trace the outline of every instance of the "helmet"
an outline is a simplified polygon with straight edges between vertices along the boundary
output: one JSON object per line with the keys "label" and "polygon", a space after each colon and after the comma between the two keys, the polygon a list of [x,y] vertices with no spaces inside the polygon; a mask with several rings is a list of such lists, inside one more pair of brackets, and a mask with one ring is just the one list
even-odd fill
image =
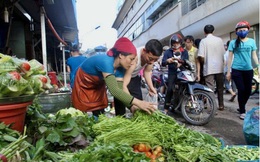
{"label": "helmet", "polygon": [[236,30],[240,28],[248,28],[249,31],[250,27],[250,24],[246,21],[241,21],[237,23],[235,28]]}
{"label": "helmet", "polygon": [[182,44],[182,36],[178,34],[173,34],[170,40],[170,46],[174,45],[173,44],[173,43],[177,43],[175,42]]}

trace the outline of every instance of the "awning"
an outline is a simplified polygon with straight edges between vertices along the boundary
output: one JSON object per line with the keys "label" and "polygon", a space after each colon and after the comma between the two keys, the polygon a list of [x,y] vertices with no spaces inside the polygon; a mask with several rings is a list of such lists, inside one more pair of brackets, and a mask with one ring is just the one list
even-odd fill
{"label": "awning", "polygon": [[[43,6],[47,15],[56,31],[63,40],[67,42],[73,42],[78,41],[78,30],[76,14],[76,5],[75,0],[22,0],[17,3],[31,16],[32,20],[33,18],[33,22],[35,25],[35,29],[36,31],[40,31],[40,7]],[[47,26],[45,30],[49,30]]]}

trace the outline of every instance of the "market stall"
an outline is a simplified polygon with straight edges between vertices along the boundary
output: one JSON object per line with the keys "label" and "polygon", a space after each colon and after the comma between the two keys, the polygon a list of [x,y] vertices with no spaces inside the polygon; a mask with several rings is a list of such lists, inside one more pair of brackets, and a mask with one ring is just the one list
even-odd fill
{"label": "market stall", "polygon": [[[229,161],[233,162],[246,161],[254,162],[259,161],[260,152],[259,147],[254,145],[235,146],[226,146],[224,141],[211,135],[189,129],[180,124],[171,117],[156,110],[151,116],[141,111],[137,111],[129,118],[105,114],[98,116],[92,116],[91,113],[86,113],[72,107],[63,104],[70,101],[70,96],[65,93],[50,93],[52,89],[51,81],[43,65],[36,60],[25,61],[18,58],[0,54],[0,158],[3,162],[12,161],[18,162],[27,161],[51,161],[55,162],[82,161],[115,161],[122,162],[126,161],[159,162],[179,162],[215,161],[224,162]],[[49,106],[45,104],[52,101],[58,105],[60,109],[45,109]]]}
{"label": "market stall", "polygon": [[29,106],[37,95],[51,88],[50,80],[46,74],[46,70],[42,67],[44,66],[35,59],[28,61],[6,55],[0,53],[0,121],[6,124],[11,124],[13,129],[23,132],[24,126],[24,122],[27,109],[27,106]]}
{"label": "market stall", "polygon": [[189,129],[175,121],[174,119],[158,111],[150,115],[140,111],[137,111],[132,118],[126,118],[118,116],[114,117],[109,117],[105,115],[100,115],[97,119],[87,113],[84,113],[72,107],[59,110],[57,113],[49,115],[42,113],[38,103],[33,103],[28,109],[26,124],[27,128],[25,134],[19,134],[14,132],[10,134],[11,130],[0,125],[0,131],[6,139],[17,139],[12,141],[4,140],[4,147],[0,148],[0,153],[9,160],[18,162],[21,161],[54,161],[65,162],[72,161],[76,162],[85,161],[100,161],[133,162],[138,161],[147,162],[193,162],[202,161],[237,162],[241,161],[258,162],[260,154],[258,146],[227,146],[223,140],[212,136],[208,134],[199,132]]}

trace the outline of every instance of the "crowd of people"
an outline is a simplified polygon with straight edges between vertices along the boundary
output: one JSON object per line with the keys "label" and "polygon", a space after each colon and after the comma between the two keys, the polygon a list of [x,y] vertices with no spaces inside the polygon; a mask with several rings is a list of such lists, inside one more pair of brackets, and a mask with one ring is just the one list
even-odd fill
{"label": "crowd of people", "polygon": [[[149,94],[152,96],[157,94],[157,91],[153,85],[151,78],[152,69],[155,62],[159,61],[162,67],[168,68],[168,83],[165,100],[164,111],[166,115],[169,110],[170,103],[174,90],[174,86],[177,76],[177,68],[182,66],[182,60],[188,60],[195,65],[196,78],[198,82],[205,85],[217,93],[218,106],[218,110],[222,111],[225,109],[223,97],[224,87],[231,95],[230,102],[233,102],[237,95],[238,101],[238,111],[240,114],[240,119],[244,119],[246,111],[246,103],[250,96],[253,74],[252,59],[259,68],[258,59],[256,53],[256,44],[253,39],[247,37],[250,27],[249,23],[245,21],[241,21],[236,25],[235,30],[237,35],[237,39],[229,41],[225,44],[221,38],[214,35],[214,26],[210,24],[204,27],[205,38],[201,39],[194,39],[193,35],[182,36],[179,34],[173,34],[170,40],[169,46],[163,46],[158,39],[154,39],[148,40],[144,47],[137,49],[129,39],[125,37],[119,38],[111,49],[104,54],[98,54],[82,60],[77,63],[70,63],[72,59],[68,59],[68,64],[72,70],[71,72],[72,88],[72,102],[74,107],[85,112],[91,111],[95,117],[103,113],[108,104],[106,89],[114,96],[115,111],[117,115],[125,115],[127,106],[133,114],[137,108],[145,111],[150,114],[155,110],[154,104],[148,101],[144,101],[141,90],[141,80],[140,71],[143,71],[143,76],[149,88]],[[80,60],[78,50],[76,56]],[[237,92],[233,88],[235,84]]]}

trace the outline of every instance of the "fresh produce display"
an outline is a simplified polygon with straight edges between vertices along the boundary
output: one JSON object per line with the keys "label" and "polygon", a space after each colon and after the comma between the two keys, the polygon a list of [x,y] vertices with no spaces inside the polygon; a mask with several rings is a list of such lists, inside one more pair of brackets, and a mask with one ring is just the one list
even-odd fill
{"label": "fresh produce display", "polygon": [[2,123],[0,123],[0,155],[3,155],[1,156],[0,157],[0,162],[1,160],[4,162],[8,160],[10,162],[22,161],[22,155],[25,151],[27,149],[32,146],[32,145],[25,140],[27,136],[23,134],[22,136],[18,131],[16,131],[10,128],[9,129],[10,125],[6,125]]}
{"label": "fresh produce display", "polygon": [[151,160],[152,161],[156,161],[154,160],[158,159],[158,161],[165,161],[165,158],[162,152],[162,147],[160,146],[156,146],[153,148],[152,149],[149,145],[142,143],[138,143],[140,144],[136,144],[133,146],[134,152],[139,153],[145,153],[146,157],[150,158]]}
{"label": "fresh produce display", "polygon": [[[0,155],[7,157],[10,159],[14,158],[17,162],[21,161],[78,162],[88,161],[103,162],[198,162],[196,161],[205,162],[231,162],[257,160],[259,157],[259,147],[236,147],[224,146],[220,140],[208,134],[202,133],[189,129],[178,123],[172,118],[157,111],[150,115],[138,110],[131,119],[118,116],[110,118],[105,115],[100,115],[97,119],[72,107],[63,109],[55,114],[42,114],[40,105],[35,102],[28,107],[28,112],[26,118],[26,133],[22,137],[26,136],[26,141],[32,144],[20,151],[19,158],[15,155],[11,154],[12,157],[3,150],[9,146],[10,142],[0,138]],[[8,130],[0,133],[1,137],[7,133],[11,136],[15,137],[19,143],[20,134],[12,133]]]}
{"label": "fresh produce display", "polygon": [[44,139],[46,146],[45,146],[47,150],[52,151],[72,150],[73,151],[79,149],[84,148],[90,144],[93,140],[95,136],[92,127],[95,122],[94,118],[91,118],[81,112],[81,111],[74,108],[67,108],[59,110],[55,115],[51,114],[47,115],[42,114],[39,104],[34,103],[28,107],[28,112],[29,114],[26,119],[26,125],[28,125],[27,133],[30,141],[35,141],[39,139]]}
{"label": "fresh produce display", "polygon": [[52,88],[49,77],[46,74],[46,70],[45,70],[43,65],[36,60],[35,59],[28,61],[20,59],[6,55],[0,53],[0,98],[9,97],[15,97],[25,95],[36,95],[48,89]]}

